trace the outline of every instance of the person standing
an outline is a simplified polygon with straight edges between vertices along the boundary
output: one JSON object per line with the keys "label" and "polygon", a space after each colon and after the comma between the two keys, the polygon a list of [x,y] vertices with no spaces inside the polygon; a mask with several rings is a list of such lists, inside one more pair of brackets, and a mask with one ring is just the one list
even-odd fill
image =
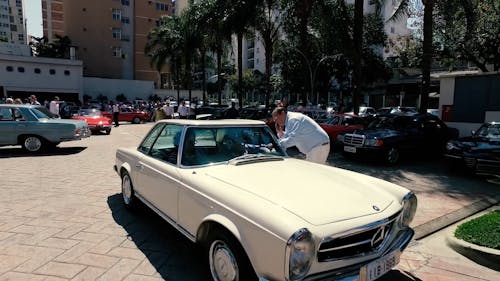
{"label": "person standing", "polygon": [[187,119],[189,111],[188,113],[188,109],[189,110],[185,105],[185,101],[183,100],[182,100],[178,108],[177,113],[179,114],[179,118],[182,119]]}
{"label": "person standing", "polygon": [[54,100],[51,101],[49,105],[49,109],[52,114],[59,116],[60,114],[59,106],[61,102],[60,101],[58,96],[56,96],[55,95]]}
{"label": "person standing", "polygon": [[30,101],[31,105],[41,105],[39,101],[38,103],[36,96],[35,95],[31,95],[30,97]]}
{"label": "person standing", "polygon": [[119,125],[119,117],[120,109],[118,103],[113,103],[112,107],[113,113],[114,127],[118,127]]}
{"label": "person standing", "polygon": [[170,108],[170,102],[168,99],[165,104],[162,109],[163,109],[164,114],[166,119],[172,119],[174,114],[174,110],[171,106]]}
{"label": "person standing", "polygon": [[313,162],[321,164],[325,164],[329,154],[330,150],[329,136],[313,119],[301,113],[295,112],[289,112],[283,107],[276,107],[272,113],[272,117],[277,129],[277,135],[279,138],[279,143],[284,149],[294,146],[296,146],[300,152],[305,154],[307,161]]}
{"label": "person standing", "polygon": [[231,106],[227,111],[225,115],[226,115],[225,117],[229,119],[235,119],[239,117],[239,113],[235,106],[236,106],[236,103],[232,101]]}

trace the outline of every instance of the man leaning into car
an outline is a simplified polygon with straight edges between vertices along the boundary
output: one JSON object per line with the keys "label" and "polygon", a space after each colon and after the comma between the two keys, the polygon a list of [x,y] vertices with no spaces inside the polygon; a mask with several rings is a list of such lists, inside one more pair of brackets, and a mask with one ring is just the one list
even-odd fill
{"label": "man leaning into car", "polygon": [[329,136],[315,121],[306,115],[296,112],[289,112],[283,107],[276,107],[272,113],[273,120],[276,124],[277,134],[279,138],[279,144],[284,148],[296,146],[300,152],[305,153],[307,161],[313,162],[321,164],[325,164],[330,150]]}

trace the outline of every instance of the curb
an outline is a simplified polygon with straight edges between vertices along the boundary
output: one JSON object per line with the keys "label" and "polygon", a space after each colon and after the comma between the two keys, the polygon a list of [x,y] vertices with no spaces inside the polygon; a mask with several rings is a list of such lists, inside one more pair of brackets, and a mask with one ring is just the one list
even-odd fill
{"label": "curb", "polygon": [[[456,225],[446,232],[446,244],[451,248],[462,255],[479,264],[497,271],[500,271],[500,250],[493,249],[473,244],[457,238],[454,235],[458,225]],[[492,208],[492,210],[499,209],[498,205],[497,207]],[[465,222],[470,220],[474,218],[471,218],[464,221]]]}
{"label": "curb", "polygon": [[500,203],[500,196],[496,196],[495,198],[489,198],[480,200],[473,203],[463,208],[458,210],[434,219],[420,225],[413,227],[415,234],[413,239],[417,240],[421,239],[442,229],[466,218],[470,216]]}

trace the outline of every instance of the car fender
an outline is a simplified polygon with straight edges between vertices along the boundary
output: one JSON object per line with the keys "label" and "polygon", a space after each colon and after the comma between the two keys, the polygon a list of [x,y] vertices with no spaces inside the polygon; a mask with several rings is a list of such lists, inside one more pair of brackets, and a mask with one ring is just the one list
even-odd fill
{"label": "car fender", "polygon": [[219,214],[211,214],[203,218],[203,219],[197,232],[197,236],[196,238],[197,240],[201,239],[206,235],[206,231],[205,226],[207,225],[206,223],[214,222],[219,224],[228,230],[240,243],[241,245],[241,235],[238,228],[236,226],[231,220],[226,217]]}

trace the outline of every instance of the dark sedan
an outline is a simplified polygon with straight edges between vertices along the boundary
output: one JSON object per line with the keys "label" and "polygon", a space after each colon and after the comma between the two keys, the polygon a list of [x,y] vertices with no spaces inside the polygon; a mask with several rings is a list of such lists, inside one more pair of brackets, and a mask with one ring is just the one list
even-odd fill
{"label": "dark sedan", "polygon": [[391,164],[397,163],[402,155],[412,153],[415,155],[425,154],[430,155],[440,155],[444,149],[446,143],[450,140],[458,137],[458,130],[449,127],[437,117],[430,114],[418,114],[413,116],[397,115],[390,115],[380,116],[370,123],[367,129],[363,130],[357,130],[352,133],[345,134],[342,141],[344,145],[343,155],[347,157],[356,156],[367,157],[371,157],[377,160],[382,160]]}
{"label": "dark sedan", "polygon": [[500,176],[500,123],[496,122],[490,122],[482,125],[477,131],[473,131],[471,136],[458,139],[458,140],[449,141],[446,146],[445,156],[455,164],[461,164],[477,174],[493,175]]}

